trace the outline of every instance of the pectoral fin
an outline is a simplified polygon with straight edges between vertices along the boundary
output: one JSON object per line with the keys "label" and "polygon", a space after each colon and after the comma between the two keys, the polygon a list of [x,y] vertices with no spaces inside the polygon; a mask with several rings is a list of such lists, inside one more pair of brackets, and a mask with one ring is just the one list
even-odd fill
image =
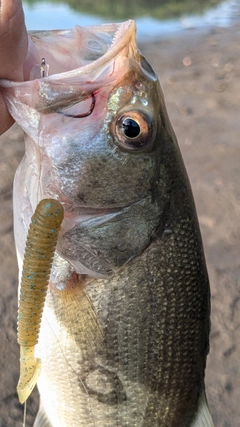
{"label": "pectoral fin", "polygon": [[207,403],[205,391],[204,387],[203,386],[199,399],[198,409],[192,422],[190,427],[214,427],[214,426],[211,415],[209,411],[208,405]]}

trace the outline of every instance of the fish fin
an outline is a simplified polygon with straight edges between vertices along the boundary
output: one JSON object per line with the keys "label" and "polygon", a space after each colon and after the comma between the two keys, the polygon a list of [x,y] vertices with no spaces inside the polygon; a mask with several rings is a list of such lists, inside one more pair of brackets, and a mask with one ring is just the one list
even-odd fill
{"label": "fish fin", "polygon": [[204,386],[200,394],[198,404],[198,408],[190,427],[214,427],[214,426],[211,415],[209,411],[208,405],[207,401]]}
{"label": "fish fin", "polygon": [[47,416],[44,408],[40,400],[40,406],[35,420],[34,423],[33,427],[53,427],[49,420]]}

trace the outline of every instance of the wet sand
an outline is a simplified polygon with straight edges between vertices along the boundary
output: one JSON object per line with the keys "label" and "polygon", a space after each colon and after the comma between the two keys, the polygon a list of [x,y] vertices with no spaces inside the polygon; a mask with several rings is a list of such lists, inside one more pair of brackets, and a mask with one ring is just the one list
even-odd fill
{"label": "wet sand", "polygon": [[[240,25],[227,29],[213,29],[203,34],[190,30],[178,37],[141,44],[141,49],[158,74],[164,93],[169,115],[177,136],[189,175],[196,203],[204,244],[212,291],[212,322],[210,355],[208,359],[206,375],[206,386],[210,409],[216,427],[238,427],[240,423],[240,230],[240,117],[239,113],[240,99]],[[13,237],[12,216],[12,184],[14,173],[24,151],[23,139],[19,127],[15,126],[0,138],[0,230],[1,240],[0,263],[1,267],[0,294],[0,427],[21,427],[23,410],[17,399],[16,390],[19,368],[18,362],[19,352],[16,335],[17,295],[17,268]],[[37,392],[36,389],[28,401],[27,410],[27,426],[32,426],[37,409]]]}

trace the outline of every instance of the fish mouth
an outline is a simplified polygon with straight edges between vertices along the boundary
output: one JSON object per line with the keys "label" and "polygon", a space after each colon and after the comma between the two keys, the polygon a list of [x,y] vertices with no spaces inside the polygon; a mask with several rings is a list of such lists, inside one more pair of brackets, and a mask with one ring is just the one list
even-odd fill
{"label": "fish mouth", "polygon": [[[136,25],[133,20],[129,20],[122,23],[103,24],[98,26],[84,27],[77,26],[72,29],[73,30],[53,31],[51,33],[58,38],[65,35],[68,37],[71,35],[73,39],[79,38],[87,32],[88,37],[92,36],[96,38],[98,37],[103,47],[102,49],[103,53],[100,53],[98,58],[89,62],[87,55],[88,52],[94,49],[91,43],[91,39],[85,42],[85,58],[83,53],[81,57],[83,65],[77,68],[77,62],[75,67],[71,70],[57,74],[50,75],[44,80],[57,80],[68,79],[72,77],[81,76],[83,73],[85,78],[86,74],[90,75],[93,72],[100,69],[107,64],[114,58],[127,46],[136,40]],[[32,32],[32,37],[34,40],[34,32]],[[46,32],[38,32],[38,34],[44,33]],[[95,43],[95,45],[98,42],[94,39]],[[98,50],[96,46],[96,50]]]}
{"label": "fish mouth", "polygon": [[[34,87],[34,103],[37,110],[42,113],[52,113],[88,99],[99,91],[101,87],[105,87],[110,85],[120,77],[126,70],[126,66],[125,61],[129,53],[138,52],[136,41],[136,24],[132,19],[122,23],[105,24],[91,27],[81,27],[77,26],[70,30],[59,30],[31,32],[30,36],[39,54],[39,63],[34,66],[37,71],[32,74],[31,82],[28,81],[20,83],[7,81],[1,81],[1,86],[14,88],[20,86],[23,91],[25,87],[29,89],[30,82]],[[41,57],[49,71],[47,77],[41,75]],[[31,97],[24,97],[24,104],[33,107]],[[92,53],[99,51],[96,60]],[[124,53],[124,58],[116,59]],[[73,55],[74,50],[78,54]],[[69,57],[69,61],[65,59]]]}

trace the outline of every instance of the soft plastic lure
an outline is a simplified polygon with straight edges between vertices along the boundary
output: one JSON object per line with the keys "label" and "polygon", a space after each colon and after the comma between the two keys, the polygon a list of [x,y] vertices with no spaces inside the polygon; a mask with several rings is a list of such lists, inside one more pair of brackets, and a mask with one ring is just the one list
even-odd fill
{"label": "soft plastic lure", "polygon": [[58,236],[64,214],[62,205],[57,200],[51,199],[44,199],[39,203],[33,216],[32,217],[26,244],[21,283],[18,316],[18,342],[21,346],[20,351],[20,376],[17,388],[18,395],[20,403],[24,403],[31,393],[37,381],[41,371],[41,360],[34,357],[34,348],[37,343],[40,329],[43,308],[47,290],[49,277]]}

